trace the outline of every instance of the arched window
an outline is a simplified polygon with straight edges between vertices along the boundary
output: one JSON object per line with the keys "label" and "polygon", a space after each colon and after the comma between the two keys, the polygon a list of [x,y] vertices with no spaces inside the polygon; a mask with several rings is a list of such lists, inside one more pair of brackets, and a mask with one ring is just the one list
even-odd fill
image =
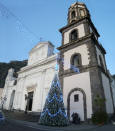
{"label": "arched window", "polygon": [[72,54],[71,61],[71,67],[76,67],[81,66],[81,55],[79,54],[74,54],[73,56]]}
{"label": "arched window", "polygon": [[104,67],[101,55],[99,55],[100,65],[100,66],[104,68]]}
{"label": "arched window", "polygon": [[81,16],[84,17],[85,16],[85,12],[82,8],[80,11]]}
{"label": "arched window", "polygon": [[75,18],[76,14],[75,15],[75,11],[72,11],[71,16],[72,19]]}
{"label": "arched window", "polygon": [[73,30],[70,34],[70,41],[74,41],[78,39],[78,31],[77,30]]}
{"label": "arched window", "polygon": [[75,21],[76,20],[72,20],[71,23],[74,23]]}

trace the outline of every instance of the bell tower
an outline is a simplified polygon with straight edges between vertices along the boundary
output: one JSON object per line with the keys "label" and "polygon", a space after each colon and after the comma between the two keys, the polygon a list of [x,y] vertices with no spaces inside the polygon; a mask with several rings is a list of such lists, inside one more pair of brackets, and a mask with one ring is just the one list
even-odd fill
{"label": "bell tower", "polygon": [[[108,113],[112,113],[113,112],[111,95],[110,86],[109,76],[107,70],[106,64],[105,57],[106,52],[102,45],[99,43],[98,39],[100,36],[91,19],[91,17],[89,11],[84,3],[77,2],[73,4],[69,7],[68,14],[68,20],[67,25],[60,29],[59,31],[61,32],[62,36],[62,44],[58,49],[60,52],[59,71],[59,75],[62,88],[63,91],[64,103],[67,110],[68,117],[71,119],[71,115],[76,112],[78,113],[82,121],[86,121],[87,119],[91,119],[91,115],[99,109],[95,103],[95,100],[98,95],[102,100],[106,99],[110,99],[109,100],[104,102],[103,109],[105,111]],[[75,68],[79,68],[79,72],[76,72]]]}
{"label": "bell tower", "polygon": [[84,5],[86,4],[80,3],[75,3],[71,5],[68,12],[68,24],[78,21],[81,19],[83,19],[85,17],[89,17],[90,19],[90,15],[88,10],[86,6]]}

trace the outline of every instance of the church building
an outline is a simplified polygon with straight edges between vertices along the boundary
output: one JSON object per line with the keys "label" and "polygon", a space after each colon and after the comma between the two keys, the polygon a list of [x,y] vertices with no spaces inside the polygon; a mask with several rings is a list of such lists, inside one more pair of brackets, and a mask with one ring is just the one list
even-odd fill
{"label": "church building", "polygon": [[[85,4],[81,3],[76,3],[71,5],[69,9],[68,16],[68,24],[64,27],[60,29],[60,31],[62,35],[62,45],[58,48],[60,51],[60,56],[64,61],[64,65],[60,60],[60,70],[59,70],[61,85],[62,85],[64,101],[65,106],[67,109],[67,113],[70,118],[72,114],[72,113],[77,111],[83,121],[84,120],[91,118],[91,115],[98,109],[96,103],[95,105],[95,100],[97,96],[102,97],[100,98],[105,99],[105,103],[103,108],[108,114],[112,114],[113,112],[113,101],[111,89],[110,80],[106,64],[105,57],[106,52],[102,45],[99,43],[98,39],[100,35],[92,22],[89,11],[88,10]],[[81,73],[76,73],[72,68],[73,66],[79,68],[80,72]]]}
{"label": "church building", "polygon": [[[69,7],[68,14],[68,21],[67,25],[60,29],[62,36],[62,43],[60,47],[58,47],[59,52],[60,56],[59,63],[59,76],[61,87],[62,87],[64,103],[67,114],[70,120],[72,114],[77,112],[79,115],[81,120],[84,121],[91,118],[92,114],[98,110],[98,106],[96,105],[95,100],[98,96],[99,97],[104,100],[104,104],[103,109],[105,111],[109,114],[113,114],[114,110],[114,105],[115,99],[114,101],[111,85],[110,76],[106,64],[105,56],[106,52],[102,45],[99,43],[98,39],[100,36],[96,28],[92,22],[89,11],[84,3],[76,2]],[[6,97],[7,99],[4,105],[4,109],[10,110],[14,109],[15,110],[41,112],[44,106],[45,100],[51,85],[54,76],[56,72],[55,67],[57,63],[57,54],[53,54],[54,46],[51,42],[40,42],[30,51],[29,56],[28,65],[22,68],[18,73],[18,78],[14,78],[13,75],[14,70],[10,69],[7,76],[3,93],[3,97]],[[74,70],[79,67],[79,72]]]}
{"label": "church building", "polygon": [[54,47],[51,42],[41,42],[35,46],[29,53],[29,56],[28,65],[22,68],[21,69],[18,73],[18,78],[15,78],[13,77],[14,69],[10,69],[7,76],[3,93],[3,98],[6,97],[7,99],[4,105],[4,108],[8,110],[21,110],[23,111],[28,110],[26,111],[40,112],[43,108],[45,101],[47,95],[51,85],[51,83],[55,74],[56,58],[56,54],[53,53]]}

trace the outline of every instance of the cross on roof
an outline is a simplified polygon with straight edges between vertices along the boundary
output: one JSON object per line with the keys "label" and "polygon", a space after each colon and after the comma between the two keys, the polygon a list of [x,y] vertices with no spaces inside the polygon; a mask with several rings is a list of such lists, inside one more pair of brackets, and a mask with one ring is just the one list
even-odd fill
{"label": "cross on roof", "polygon": [[41,38],[40,36],[40,42],[44,41],[43,40],[42,36]]}

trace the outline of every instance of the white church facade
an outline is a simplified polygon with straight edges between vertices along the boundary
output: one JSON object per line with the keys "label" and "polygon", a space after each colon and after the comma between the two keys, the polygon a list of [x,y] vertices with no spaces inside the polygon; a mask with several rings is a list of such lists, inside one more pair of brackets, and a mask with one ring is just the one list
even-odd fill
{"label": "white church facade", "polygon": [[[28,65],[20,70],[18,73],[18,77],[17,80],[14,78],[13,77],[14,70],[12,69],[9,70],[8,75],[6,79],[5,87],[4,88],[3,95],[6,96],[7,100],[4,105],[4,108],[8,110],[12,110],[11,109],[26,111],[26,107],[28,111],[32,111],[39,112],[41,111],[45,102],[46,97],[48,93],[51,83],[55,73],[56,58],[56,54],[53,53],[54,46],[49,42],[42,42],[37,45],[30,51],[29,56]],[[17,81],[17,83],[18,84],[14,85],[15,81]]]}
{"label": "white church facade", "polygon": [[[95,99],[98,95],[103,99],[105,99],[104,107],[103,108],[108,114],[112,114],[114,111],[114,100],[112,92],[110,79],[107,68],[106,63],[105,56],[106,52],[98,40],[99,34],[92,22],[90,16],[89,12],[85,4],[81,3],[75,3],[70,6],[68,13],[68,24],[64,27],[60,29],[62,36],[62,45],[57,49],[60,51],[59,70],[59,76],[63,94],[64,103],[67,114],[70,119],[73,112],[77,112],[79,115],[82,121],[84,121],[91,118],[91,116],[94,112],[98,110],[97,106],[95,103]],[[10,69],[7,76],[3,93],[3,97],[7,98],[4,105],[4,109],[10,110],[14,109],[15,110],[41,112],[43,108],[45,101],[47,95],[51,85],[54,76],[56,72],[55,68],[57,63],[57,54],[53,54],[54,47],[51,42],[40,42],[30,51],[29,56],[28,65],[22,68],[18,73],[18,78],[14,78],[13,75],[14,70]],[[72,69],[77,67],[79,68],[79,73]]]}

